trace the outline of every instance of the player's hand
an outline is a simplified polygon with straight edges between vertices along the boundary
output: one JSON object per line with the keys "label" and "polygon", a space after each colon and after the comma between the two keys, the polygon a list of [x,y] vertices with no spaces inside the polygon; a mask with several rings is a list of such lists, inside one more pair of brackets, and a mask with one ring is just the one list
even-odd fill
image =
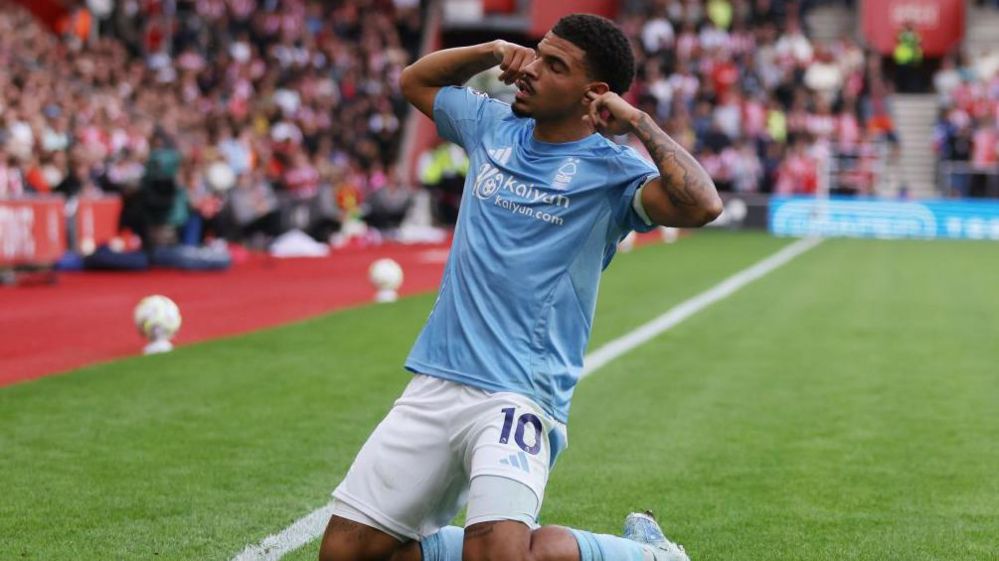
{"label": "player's hand", "polygon": [[506,84],[512,84],[522,76],[524,68],[534,60],[535,56],[535,50],[502,40],[496,40],[493,44],[493,53],[497,61],[502,72],[499,79]]}
{"label": "player's hand", "polygon": [[606,135],[621,135],[632,131],[643,113],[615,93],[609,92],[600,95],[589,91],[586,96],[589,102],[588,113],[582,118],[592,125],[596,131]]}

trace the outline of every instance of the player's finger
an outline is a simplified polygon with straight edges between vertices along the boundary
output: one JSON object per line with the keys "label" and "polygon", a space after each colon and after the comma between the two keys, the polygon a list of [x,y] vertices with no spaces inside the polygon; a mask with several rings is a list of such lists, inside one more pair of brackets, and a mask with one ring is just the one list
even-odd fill
{"label": "player's finger", "polygon": [[598,98],[589,104],[587,108],[590,119],[595,125],[599,126],[601,122],[600,116],[601,104]]}
{"label": "player's finger", "polygon": [[511,80],[512,82],[523,77],[525,68],[530,62],[530,58],[531,52],[526,49],[519,49],[512,65],[512,69],[514,73]]}
{"label": "player's finger", "polygon": [[506,69],[504,82],[508,84],[514,83],[521,73],[522,60],[523,56],[520,51],[513,53],[508,68]]}
{"label": "player's finger", "polygon": [[515,68],[517,74],[515,78],[521,78],[524,74],[525,69],[531,62],[533,57],[533,53],[525,48],[519,52],[515,62]]}
{"label": "player's finger", "polygon": [[589,125],[598,130],[602,130],[603,126],[599,121],[594,119],[592,116],[587,114],[582,117],[584,122]]}
{"label": "player's finger", "polygon": [[500,80],[506,83],[509,83],[510,69],[516,53],[514,49],[507,49],[505,53],[502,61],[500,64],[500,68],[502,71],[500,76]]}
{"label": "player's finger", "polygon": [[511,48],[507,48],[504,54],[502,62],[500,63],[500,67],[504,69],[508,69],[512,61],[516,55],[516,49]]}
{"label": "player's finger", "polygon": [[585,117],[588,119],[595,129],[600,130],[600,118],[597,114],[592,111]]}
{"label": "player's finger", "polygon": [[617,130],[619,124],[617,118],[613,114],[609,112],[602,116],[605,123],[605,127],[609,130]]}
{"label": "player's finger", "polygon": [[613,99],[611,91],[606,93],[602,94],[601,93],[598,97],[600,108],[609,112],[611,112],[611,107]]}

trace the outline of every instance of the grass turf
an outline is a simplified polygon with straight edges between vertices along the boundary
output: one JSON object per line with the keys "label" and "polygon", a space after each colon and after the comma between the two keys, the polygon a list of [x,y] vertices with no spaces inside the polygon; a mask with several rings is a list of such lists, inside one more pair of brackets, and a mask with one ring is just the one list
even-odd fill
{"label": "grass turf", "polygon": [[[996,319],[999,315],[999,247],[986,243],[831,240],[615,362],[579,386],[570,425],[570,445],[549,485],[542,521],[616,533],[626,511],[652,507],[696,560],[851,559],[997,559],[999,548],[999,378]],[[399,367],[433,300],[428,295],[390,305],[351,310],[283,328],[187,347],[170,354],[115,362],[0,390],[0,559],[225,559],[322,504],[367,435],[409,378]],[[709,233],[669,246],[653,246],[618,258],[604,279],[591,348],[627,331],[787,243],[766,236]],[[285,559],[314,559],[314,544]]]}

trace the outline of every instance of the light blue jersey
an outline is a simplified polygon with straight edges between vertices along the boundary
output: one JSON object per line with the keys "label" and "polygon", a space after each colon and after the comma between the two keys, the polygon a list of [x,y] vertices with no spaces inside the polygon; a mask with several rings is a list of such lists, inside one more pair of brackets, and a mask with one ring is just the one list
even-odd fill
{"label": "light blue jersey", "polygon": [[434,102],[434,118],[440,135],[464,147],[471,159],[453,242],[437,301],[405,364],[406,369],[491,391],[511,391],[531,398],[557,419],[566,423],[573,390],[578,381],[591,329],[601,271],[609,264],[618,243],[630,230],[650,230],[631,204],[638,188],[660,172],[631,149],[594,134],[575,142],[552,144],[533,139],[535,120],[513,116],[510,106],[463,87],[441,88]]}

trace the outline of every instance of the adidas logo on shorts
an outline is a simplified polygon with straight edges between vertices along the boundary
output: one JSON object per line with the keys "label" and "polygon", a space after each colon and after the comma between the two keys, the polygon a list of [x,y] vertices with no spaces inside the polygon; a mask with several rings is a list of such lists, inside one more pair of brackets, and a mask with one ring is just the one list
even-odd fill
{"label": "adidas logo on shorts", "polygon": [[517,454],[511,454],[508,458],[500,459],[499,464],[508,465],[522,470],[530,474],[530,470],[527,458],[525,453],[521,451]]}

